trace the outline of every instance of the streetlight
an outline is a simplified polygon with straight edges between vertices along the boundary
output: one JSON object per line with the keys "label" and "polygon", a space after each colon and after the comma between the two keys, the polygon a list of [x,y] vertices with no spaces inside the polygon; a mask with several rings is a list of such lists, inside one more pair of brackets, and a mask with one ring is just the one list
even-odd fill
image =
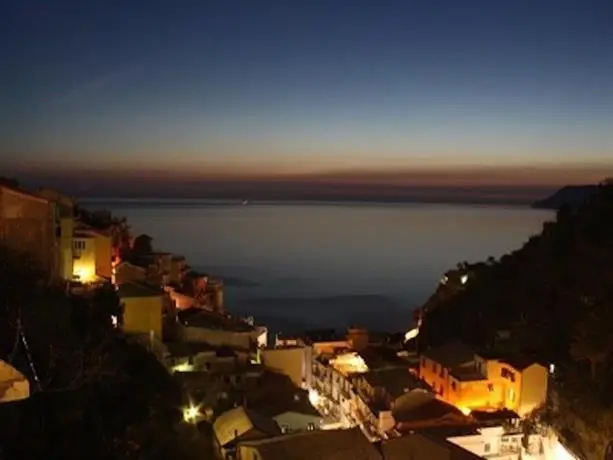
{"label": "streetlight", "polygon": [[183,417],[185,422],[191,423],[195,423],[197,418],[201,415],[200,412],[199,407],[190,404],[189,406],[183,409]]}

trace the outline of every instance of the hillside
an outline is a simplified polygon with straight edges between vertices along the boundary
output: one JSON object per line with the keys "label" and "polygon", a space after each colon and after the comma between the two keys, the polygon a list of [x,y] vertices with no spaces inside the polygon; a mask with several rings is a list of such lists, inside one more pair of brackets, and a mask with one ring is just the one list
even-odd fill
{"label": "hillside", "polygon": [[579,186],[565,186],[552,195],[544,199],[535,202],[532,206],[539,209],[552,209],[556,210],[565,204],[567,204],[574,208],[575,208],[583,204],[586,200],[588,198],[598,191],[598,185],[583,185]]}
{"label": "hillside", "polygon": [[460,264],[458,270],[468,275],[464,284],[443,283],[426,304],[424,322],[420,340],[422,348],[456,338],[476,346],[488,349],[507,349],[529,354],[545,362],[555,364],[554,400],[560,403],[546,414],[573,448],[587,459],[601,459],[607,443],[613,438],[613,394],[609,391],[613,381],[613,334],[609,331],[613,318],[613,183],[600,184],[583,205],[575,208],[565,204],[557,213],[556,221],[545,223],[540,234],[527,241],[522,248],[497,260],[471,265]]}

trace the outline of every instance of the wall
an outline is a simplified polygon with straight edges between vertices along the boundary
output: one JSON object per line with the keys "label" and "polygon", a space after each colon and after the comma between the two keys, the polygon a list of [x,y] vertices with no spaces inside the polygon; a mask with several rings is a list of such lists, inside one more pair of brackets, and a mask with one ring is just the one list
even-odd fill
{"label": "wall", "polygon": [[269,369],[287,375],[297,387],[301,387],[304,381],[310,388],[312,376],[312,352],[311,347],[303,347],[282,348],[272,349],[262,349],[261,354],[262,364]]}
{"label": "wall", "polygon": [[110,237],[98,233],[94,233],[95,251],[95,259],[96,275],[109,279],[112,277],[112,242]]}
{"label": "wall", "polygon": [[26,253],[53,277],[59,277],[59,258],[57,257],[55,231],[55,206],[45,199],[5,187],[0,187],[0,242],[18,251]]}
{"label": "wall", "polygon": [[116,274],[115,276],[117,284],[121,284],[129,282],[140,281],[145,281],[146,275],[145,269],[125,262],[117,265],[116,268]]}
{"label": "wall", "polygon": [[92,282],[96,280],[96,257],[95,242],[94,238],[82,236],[84,237],[73,237],[72,241],[73,247],[73,254],[74,258],[73,263],[73,277],[84,283]]}
{"label": "wall", "polygon": [[518,411],[519,415],[524,416],[536,408],[544,404],[547,398],[547,391],[549,375],[548,370],[542,365],[535,363],[525,369],[521,374],[520,390],[518,393]]}
{"label": "wall", "polygon": [[335,350],[345,348],[350,348],[349,342],[345,340],[340,341],[324,342],[317,342],[312,345],[314,351],[316,355],[327,354],[335,354]]}
{"label": "wall", "polygon": [[122,298],[121,300],[124,305],[124,317],[123,330],[128,333],[148,333],[153,330],[155,336],[159,338],[162,337],[162,322],[163,300],[163,296],[151,296],[147,297],[132,297]]}
{"label": "wall", "polygon": [[73,235],[75,224],[74,217],[64,217],[60,219],[60,240],[59,244],[60,260],[60,272],[62,277],[66,280],[72,280],[74,272],[73,247]]}
{"label": "wall", "polygon": [[251,333],[243,332],[238,332],[222,330],[193,327],[182,327],[182,336],[184,341],[191,342],[204,342],[209,344],[212,346],[228,346],[232,348],[249,349],[256,339]]}

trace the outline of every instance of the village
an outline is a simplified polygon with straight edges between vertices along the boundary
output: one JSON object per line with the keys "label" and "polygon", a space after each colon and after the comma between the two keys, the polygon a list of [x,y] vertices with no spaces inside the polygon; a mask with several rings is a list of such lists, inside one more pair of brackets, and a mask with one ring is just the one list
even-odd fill
{"label": "village", "polygon": [[[221,459],[262,460],[316,458],[392,460],[411,459],[572,459],[549,427],[539,423],[538,414],[551,400],[549,390],[556,366],[519,356],[494,355],[456,342],[418,351],[419,320],[405,335],[371,333],[367,327],[354,327],[344,331],[322,330],[293,335],[273,334],[255,318],[241,318],[225,308],[223,280],[192,270],[183,256],[154,250],[151,236],[132,236],[128,223],[105,212],[90,212],[79,207],[71,198],[45,188],[32,193],[10,184],[0,184],[2,244],[29,252],[75,295],[85,296],[99,285],[113,285],[122,304],[122,315],[112,318],[116,329],[149,350],[180,385],[183,392],[183,429],[193,431]],[[28,398],[34,387],[14,368],[2,363],[3,402]],[[465,275],[448,275],[440,283],[470,283]]]}

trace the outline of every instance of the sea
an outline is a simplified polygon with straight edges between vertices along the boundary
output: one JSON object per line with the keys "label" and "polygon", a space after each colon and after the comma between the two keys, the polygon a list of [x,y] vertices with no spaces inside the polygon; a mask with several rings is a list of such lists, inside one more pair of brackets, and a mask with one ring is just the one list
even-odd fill
{"label": "sea", "polygon": [[184,255],[192,268],[223,280],[225,284],[225,304],[228,311],[242,315],[251,316],[274,331],[295,332],[308,329],[327,328],[343,329],[350,326],[363,326],[373,331],[396,332],[408,329],[413,321],[412,311],[421,306],[436,289],[443,273],[462,261],[473,262],[502,255],[518,248],[531,236],[540,232],[544,222],[554,218],[553,212],[520,206],[436,204],[401,204],[317,202],[256,202],[193,200],[116,200],[83,201],[89,209],[110,209],[114,215],[126,217],[135,235],[145,233],[153,237],[154,249]]}

